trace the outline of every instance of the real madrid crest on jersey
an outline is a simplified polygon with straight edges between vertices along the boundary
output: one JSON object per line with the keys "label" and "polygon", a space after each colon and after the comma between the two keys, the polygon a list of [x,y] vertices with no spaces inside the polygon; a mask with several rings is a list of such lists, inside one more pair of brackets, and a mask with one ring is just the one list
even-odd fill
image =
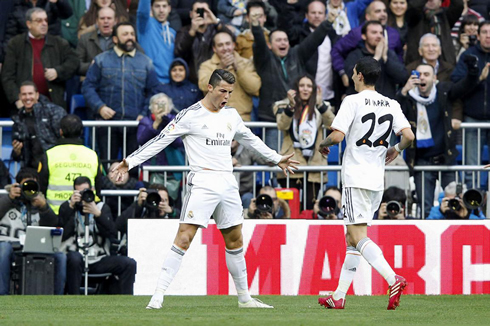
{"label": "real madrid crest on jersey", "polygon": [[187,216],[189,217],[187,218],[193,218],[194,216],[193,211],[189,211]]}

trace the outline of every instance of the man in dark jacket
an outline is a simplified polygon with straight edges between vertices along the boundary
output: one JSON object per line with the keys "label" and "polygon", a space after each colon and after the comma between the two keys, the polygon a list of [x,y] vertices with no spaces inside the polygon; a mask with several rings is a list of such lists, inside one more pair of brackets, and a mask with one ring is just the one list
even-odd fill
{"label": "man in dark jacket", "polygon": [[421,36],[427,33],[432,33],[437,35],[441,42],[441,46],[443,50],[441,59],[451,64],[456,64],[456,53],[451,35],[451,28],[459,19],[463,10],[463,0],[451,0],[449,8],[441,8],[442,0],[413,0],[408,2],[408,8],[405,17],[408,28],[406,62],[409,63],[421,58],[418,52],[418,46]]}
{"label": "man in dark jacket", "polygon": [[[468,62],[469,73],[466,78],[455,84],[450,82],[442,82],[436,83],[437,79],[432,66],[428,64],[421,64],[416,68],[420,75],[420,79],[415,75],[411,76],[402,90],[398,93],[396,98],[410,123],[416,139],[407,150],[407,163],[412,174],[414,174],[418,201],[423,207],[423,218],[427,217],[433,205],[435,184],[438,177],[438,172],[424,172],[425,180],[422,179],[422,172],[414,172],[412,167],[420,165],[454,165],[457,154],[451,123],[452,115],[452,101],[465,95],[478,84],[478,68],[475,63]],[[454,172],[442,172],[441,186],[445,188],[455,177]]]}
{"label": "man in dark jacket", "polygon": [[360,43],[359,47],[348,55],[345,61],[345,70],[349,76],[350,84],[346,92],[347,95],[356,93],[352,79],[352,71],[359,59],[366,56],[371,56],[381,63],[381,73],[375,85],[378,92],[383,95],[393,99],[396,93],[397,85],[402,84],[407,80],[409,76],[404,66],[397,57],[394,51],[388,49],[388,44],[384,37],[382,24],[378,21],[367,21],[362,27],[362,38],[364,42]]}
{"label": "man in dark jacket", "polygon": [[[258,110],[259,121],[277,122],[272,109],[274,102],[284,99],[287,95],[287,91],[292,87],[292,83],[301,75],[305,73],[306,67],[306,63],[324,40],[331,26],[330,21],[324,21],[300,44],[290,49],[287,33],[280,30],[276,30],[270,34],[270,39],[271,47],[269,48],[266,42],[263,31],[256,18],[252,20],[252,32],[254,36],[255,42],[253,49],[254,55],[254,62],[257,72],[261,78],[262,82],[262,86],[260,90],[260,102]],[[268,129],[266,135],[265,143],[272,149],[279,150],[277,141],[278,137],[278,129]]]}
{"label": "man in dark jacket", "polygon": [[[478,34],[478,43],[470,48],[462,54],[451,77],[452,82],[458,82],[465,78],[468,74],[468,69],[465,63],[467,62],[469,56],[476,56],[478,59],[478,68],[481,73],[479,79],[477,80],[478,84],[464,99],[463,122],[486,122],[490,121],[490,80],[488,76],[490,65],[490,21],[485,21],[480,24]],[[464,145],[465,164],[472,165],[478,165],[482,163],[478,161],[478,155],[484,144],[488,144],[490,139],[490,133],[488,129],[481,129],[480,139],[478,139],[477,128],[465,130],[465,147]],[[465,175],[465,182],[469,188],[474,188],[472,181],[473,177],[471,172]]]}
{"label": "man in dark jacket", "polygon": [[64,98],[65,82],[72,77],[78,68],[79,62],[76,54],[67,41],[58,36],[48,35],[48,17],[45,10],[36,7],[29,10],[26,15],[26,21],[29,31],[16,36],[9,41],[2,71],[2,83],[9,102],[16,104],[17,108],[21,108],[22,104],[18,98],[19,86],[23,81],[32,80],[36,85],[40,94],[47,96],[52,102],[63,107],[67,107]]}

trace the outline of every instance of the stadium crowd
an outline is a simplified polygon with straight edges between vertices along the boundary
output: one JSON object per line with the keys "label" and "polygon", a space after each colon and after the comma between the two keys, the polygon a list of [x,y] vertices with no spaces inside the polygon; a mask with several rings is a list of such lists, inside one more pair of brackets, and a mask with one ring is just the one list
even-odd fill
{"label": "stadium crowd", "polygon": [[[57,257],[57,265],[66,266],[66,271],[57,271],[60,282],[66,282],[65,291],[56,284],[56,293],[78,294],[83,270],[81,240],[85,235],[83,215],[91,215],[90,229],[95,245],[90,250],[90,268],[98,273],[110,272],[120,278],[111,293],[131,293],[137,263],[126,256],[125,239],[128,218],[179,218],[184,173],[150,173],[149,180],[143,180],[141,171],[135,170],[123,180],[116,180],[110,171],[112,165],[160,133],[180,111],[200,100],[206,94],[209,77],[214,69],[226,69],[235,76],[236,81],[229,105],[235,108],[245,122],[274,122],[278,127],[252,130],[263,138],[268,146],[282,154],[293,152],[302,165],[321,166],[341,163],[341,157],[323,157],[317,150],[344,97],[355,92],[352,80],[353,68],[359,57],[371,56],[381,63],[382,73],[376,85],[377,92],[398,101],[417,138],[396,164],[407,166],[413,181],[411,190],[398,188],[387,175],[385,192],[377,219],[484,219],[486,192],[479,190],[486,185],[475,182],[477,174],[417,170],[416,166],[480,165],[484,160],[484,147],[490,139],[490,129],[469,128],[462,132],[461,122],[490,122],[490,2],[486,0],[172,0],[1,0],[0,5],[0,116],[15,123],[9,135],[3,127],[3,161],[20,163],[21,169],[12,183],[11,170],[0,161],[0,184],[7,189],[7,195],[0,195],[0,217],[0,294],[9,294],[9,268],[15,249],[9,242],[25,231],[27,224],[64,227],[63,246],[64,258]],[[251,172],[236,173],[246,218],[342,219],[340,181],[328,172],[300,172],[289,178],[289,186],[299,198],[301,208],[296,215],[277,189],[286,188],[285,175],[268,174],[258,181]],[[178,140],[144,165],[158,166],[186,165],[182,140]],[[233,141],[231,151],[234,167],[265,164],[253,150]],[[122,123],[112,127],[97,127],[90,142],[81,120],[117,121]],[[22,185],[28,179],[39,183],[39,199],[22,198]],[[135,197],[101,197],[101,190],[135,190]],[[26,206],[34,211],[30,222],[24,219]],[[86,201],[85,189],[92,189],[95,197]],[[125,122],[138,121],[138,127],[125,127]]]}

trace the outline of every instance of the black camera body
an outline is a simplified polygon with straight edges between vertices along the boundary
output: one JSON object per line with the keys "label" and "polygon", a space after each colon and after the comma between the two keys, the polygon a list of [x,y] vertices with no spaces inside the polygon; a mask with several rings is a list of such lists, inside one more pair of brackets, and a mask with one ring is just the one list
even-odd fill
{"label": "black camera body", "polygon": [[157,189],[149,189],[145,192],[148,194],[144,204],[148,209],[158,209],[158,207],[162,199],[160,195],[159,194]]}
{"label": "black camera body", "polygon": [[27,133],[22,130],[17,130],[12,132],[12,140],[17,140],[15,141],[23,142],[29,139],[29,137],[28,133]]}
{"label": "black camera body", "polygon": [[455,212],[459,211],[462,207],[460,201],[460,197],[458,196],[454,197],[456,198],[450,199],[448,201],[448,206],[450,210]]}
{"label": "black camera body", "polygon": [[83,213],[83,204],[82,202],[90,203],[95,201],[95,195],[93,191],[90,189],[88,188],[81,191],[80,192],[81,200],[75,204],[76,209],[81,213]]}
{"label": "black camera body", "polygon": [[323,216],[327,216],[331,214],[337,215],[339,213],[339,209],[336,201],[333,197],[329,196],[323,196],[319,201],[319,214]]}
{"label": "black camera body", "polygon": [[254,213],[254,218],[260,218],[261,213],[271,213],[272,215],[273,209],[273,201],[271,197],[269,195],[265,194],[261,194],[256,198],[256,202],[255,203],[257,208]]}
{"label": "black camera body", "polygon": [[39,194],[40,190],[40,188],[39,183],[35,180],[30,179],[32,180],[27,180],[20,185],[21,191],[21,198],[26,199],[24,200],[30,201]]}
{"label": "black camera body", "polygon": [[477,41],[477,35],[470,35],[468,36],[469,42],[470,45],[475,45]]}

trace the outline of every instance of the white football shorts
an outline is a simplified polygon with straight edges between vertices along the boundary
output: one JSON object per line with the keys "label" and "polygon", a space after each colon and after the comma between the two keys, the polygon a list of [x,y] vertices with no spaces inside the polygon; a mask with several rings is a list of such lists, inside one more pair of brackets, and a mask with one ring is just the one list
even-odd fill
{"label": "white football shorts", "polygon": [[366,224],[370,226],[375,213],[379,208],[382,199],[383,191],[374,191],[366,189],[347,187],[343,188],[342,201],[342,205],[344,209],[344,221],[345,225],[362,224]]}
{"label": "white football shorts", "polygon": [[188,176],[187,180],[188,184],[188,191],[183,202],[180,219],[180,223],[199,225],[201,227],[207,228],[211,215],[217,224],[218,229],[225,229],[234,226],[239,225],[243,223],[243,209],[238,185],[236,179],[232,173],[228,172],[206,170],[202,170],[198,172],[191,172]]}

